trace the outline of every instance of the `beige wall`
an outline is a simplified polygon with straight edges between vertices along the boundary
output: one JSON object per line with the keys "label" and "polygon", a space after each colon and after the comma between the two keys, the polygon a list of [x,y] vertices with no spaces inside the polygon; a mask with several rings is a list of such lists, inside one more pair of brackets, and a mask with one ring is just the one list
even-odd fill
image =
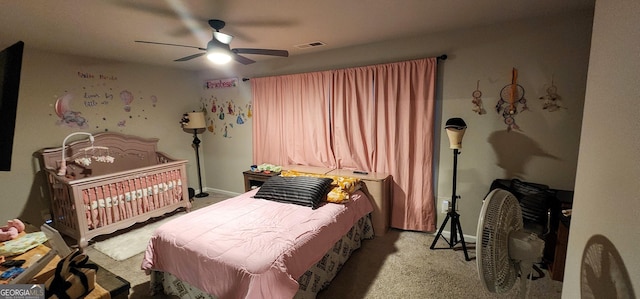
{"label": "beige wall", "polygon": [[[215,98],[221,103],[231,102],[238,107],[244,107],[251,102],[250,82],[241,82],[241,77],[253,77],[341,68],[397,61],[447,54],[449,58],[441,64],[439,73],[437,126],[436,176],[438,204],[451,198],[452,154],[441,126],[449,117],[463,117],[469,126],[459,160],[458,179],[459,210],[465,235],[474,235],[481,203],[491,181],[496,178],[506,178],[508,173],[517,173],[522,179],[548,184],[554,188],[573,189],[577,160],[592,20],[591,11],[562,16],[554,16],[526,21],[422,36],[287,58],[279,58],[249,66],[239,67],[236,72],[212,71],[198,73],[51,54],[27,48],[24,63],[17,122],[13,171],[0,174],[0,186],[9,191],[1,196],[3,205],[11,208],[0,211],[2,218],[11,218],[17,215],[32,214],[37,218],[46,201],[34,180],[35,167],[30,154],[43,147],[59,146],[63,138],[73,130],[55,125],[52,106],[57,96],[67,89],[81,90],[83,86],[98,83],[79,79],[76,73],[80,70],[116,75],[118,88],[125,87],[145,93],[154,91],[161,99],[150,120],[131,119],[124,128],[109,127],[130,134],[161,138],[160,149],[174,156],[189,159],[190,186],[197,188],[194,151],[190,146],[193,137],[179,130],[177,122],[181,113],[198,109]],[[243,125],[234,124],[226,138],[220,130],[234,120],[214,121],[214,131],[201,134],[202,145],[203,185],[207,188],[239,193],[243,191],[242,173],[252,162],[251,119],[247,118]],[[524,133],[502,134],[506,127],[494,110],[500,89],[510,82],[511,67],[519,68],[519,84],[524,86],[531,111],[520,114],[516,119]],[[538,97],[544,95],[552,76],[567,109],[551,113],[542,110]],[[238,87],[207,90],[202,88],[203,79],[238,78]],[[481,116],[472,112],[471,93],[475,90],[478,79],[487,114]],[[108,117],[123,115],[119,107],[110,110]],[[491,144],[496,133],[498,137],[497,147]],[[104,129],[90,127],[87,131],[96,132]],[[445,214],[439,214],[439,222],[443,220]]]}
{"label": "beige wall", "polygon": [[[251,101],[250,81],[243,82],[241,77],[231,75],[210,77],[204,75],[200,78],[201,82],[212,79],[229,78],[235,78],[239,81],[237,87],[203,90],[201,100],[207,111],[207,122],[210,126],[213,122],[213,133],[209,130],[202,134],[203,148],[202,154],[207,157],[203,167],[206,171],[206,180],[202,184],[212,190],[234,193],[244,192],[244,184],[242,171],[249,169],[252,164],[252,120],[250,116],[248,106]],[[238,124],[238,116],[241,112],[243,116],[243,124]],[[212,102],[217,103],[216,113],[211,111]],[[231,103],[234,114],[228,114],[228,104]],[[220,110],[221,106],[225,115],[224,120],[220,119]]]}
{"label": "beige wall", "polygon": [[[607,297],[616,298],[615,291],[605,282],[610,279],[623,286],[625,269],[635,291],[635,298],[640,294],[640,257],[638,253],[640,234],[636,227],[640,218],[640,186],[637,181],[640,176],[640,122],[638,117],[640,113],[638,102],[640,98],[640,59],[638,55],[640,48],[640,2],[633,0],[613,0],[596,2],[584,114],[575,188],[575,202],[571,225],[563,291],[563,298],[580,298],[584,281],[581,271],[589,268],[583,261],[583,253],[588,246],[590,237],[598,234],[605,236],[614,246],[604,248],[610,252],[618,252],[623,268],[613,266],[601,276],[602,280],[589,282],[590,287],[599,288]],[[619,292],[617,298],[628,298]]]}
{"label": "beige wall", "polygon": [[[59,55],[31,49],[27,43],[24,52],[12,161],[11,172],[0,172],[0,204],[0,221],[17,217],[38,225],[42,222],[42,211],[48,208],[48,191],[39,172],[38,164],[31,154],[45,147],[60,147],[64,137],[73,132],[80,131],[96,133],[106,130],[147,137],[160,138],[159,149],[176,158],[193,159],[194,153],[190,145],[192,138],[181,130],[178,123],[182,113],[195,107],[201,91],[193,73],[189,72],[64,55]],[[54,110],[56,99],[68,93],[73,97],[69,105],[71,110],[80,112],[88,122],[88,127],[80,129],[56,124],[59,119]],[[129,90],[134,96],[130,112],[125,112],[123,103],[119,96],[121,90]],[[190,181],[194,176],[194,163],[188,165]],[[152,95],[156,95],[157,101],[155,108],[151,100]],[[125,127],[118,126],[119,121],[125,121]],[[78,73],[94,77],[82,78]],[[114,94],[112,99],[104,94]]]}
{"label": "beige wall", "polygon": [[[638,153],[640,146],[638,135],[638,71],[640,62],[637,56],[640,7],[635,0],[597,1],[588,81],[586,81],[591,18],[589,14],[558,17],[438,34],[271,61],[232,74],[207,72],[195,75],[189,72],[55,54],[34,50],[27,45],[24,58],[13,155],[12,172],[0,172],[0,221],[18,216],[30,221],[40,221],[40,211],[47,206],[46,192],[35,175],[39,169],[31,154],[44,147],[59,146],[63,138],[75,130],[55,125],[53,102],[66,90],[80,90],[84,87],[99,84],[96,80],[80,80],[77,71],[110,74],[118,77],[116,86],[160,95],[158,106],[150,111],[147,119],[132,118],[123,129],[115,126],[111,119],[123,116],[118,107],[103,113],[110,120],[98,128],[91,126],[85,131],[98,132],[105,128],[130,134],[161,138],[160,149],[176,157],[191,159],[189,167],[191,186],[196,186],[192,137],[179,129],[177,122],[181,113],[198,108],[200,103],[212,96],[248,104],[251,97],[249,83],[240,81],[238,88],[203,92],[200,81],[208,79],[292,73],[353,66],[448,54],[450,58],[441,67],[441,87],[439,125],[453,115],[463,117],[469,126],[459,161],[458,193],[462,196],[460,207],[463,230],[473,236],[481,200],[492,179],[506,176],[488,137],[504,129],[501,119],[493,112],[498,90],[509,82],[510,67],[517,67],[520,72],[520,82],[526,89],[532,111],[517,117],[525,135],[508,136],[501,147],[509,153],[511,162],[525,158],[517,155],[525,150],[509,139],[523,138],[531,141],[556,159],[534,155],[522,167],[522,179],[545,183],[557,188],[572,189],[575,181],[576,197],[563,294],[565,298],[579,298],[582,251],[592,234],[602,234],[611,240],[620,254],[637,292],[640,279],[640,261],[635,251],[639,235],[632,227],[640,216]],[[203,164],[206,172],[205,187],[236,192],[242,192],[242,173],[251,162],[251,119],[242,126],[235,126],[230,139],[210,132],[203,134]],[[448,199],[451,195],[451,155],[445,136],[439,136],[437,180],[439,198]],[[551,113],[541,111],[537,97],[543,94],[552,74],[568,110]],[[487,114],[480,117],[471,112],[471,94],[479,79]],[[586,83],[587,88],[583,122],[582,114]],[[93,115],[90,120],[93,125],[101,121]]]}
{"label": "beige wall", "polygon": [[[464,234],[474,236],[482,201],[493,179],[517,176],[524,180],[547,184],[554,188],[573,189],[577,160],[591,31],[592,11],[566,16],[558,16],[521,22],[402,39],[394,41],[268,61],[233,76],[246,77],[305,72],[397,61],[447,54],[450,58],[441,63],[438,96],[438,137],[436,178],[438,205],[444,200],[451,200],[452,152],[448,147],[448,140],[441,126],[450,117],[462,117],[468,125],[458,166],[458,194],[463,198],[458,202]],[[208,153],[215,154],[216,158],[207,157],[207,169],[224,169],[224,171],[207,172],[207,186],[237,192],[242,192],[241,174],[251,163],[251,130],[243,130],[231,140],[224,140],[218,135],[204,141]],[[531,111],[522,113],[515,118],[524,132],[506,134],[503,120],[494,110],[500,89],[511,82],[511,67],[519,68],[519,84],[524,87]],[[552,77],[567,109],[551,113],[541,109],[542,101],[538,99],[550,84]],[[238,88],[219,91],[221,96],[250,101],[250,83],[240,83]],[[475,88],[478,79],[487,115],[477,115],[472,110],[471,95]],[[202,79],[230,77],[229,73],[212,71],[199,74]],[[438,214],[441,223],[445,214]]]}

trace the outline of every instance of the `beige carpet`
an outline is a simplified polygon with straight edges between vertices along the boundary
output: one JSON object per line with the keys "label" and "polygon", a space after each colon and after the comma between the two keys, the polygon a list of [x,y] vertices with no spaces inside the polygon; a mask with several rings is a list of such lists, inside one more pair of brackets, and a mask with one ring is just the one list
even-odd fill
{"label": "beige carpet", "polygon": [[[485,292],[479,280],[475,260],[466,262],[462,251],[447,249],[429,250],[434,235],[420,232],[401,231],[393,229],[383,236],[364,241],[362,247],[354,253],[327,289],[318,294],[318,299],[353,298],[485,298],[516,298],[518,294],[518,284],[508,293],[499,295]],[[140,269],[142,253],[120,262],[116,261],[90,247],[86,250],[93,261],[130,282],[132,286],[130,298],[148,298],[149,278]],[[542,298],[549,299],[561,297],[562,282],[552,281],[548,275],[543,278],[530,282],[529,298]],[[210,193],[209,197],[194,200],[194,209],[229,197],[223,194]],[[470,248],[469,255],[474,258],[476,252]],[[447,245],[441,240],[439,247]],[[156,298],[169,296],[154,296]]]}
{"label": "beige carpet", "polygon": [[151,223],[149,223],[141,227],[95,243],[92,247],[96,250],[117,261],[122,261],[132,257],[145,251],[149,240],[156,228],[169,221],[184,214],[184,213],[177,213],[174,215],[166,217]]}

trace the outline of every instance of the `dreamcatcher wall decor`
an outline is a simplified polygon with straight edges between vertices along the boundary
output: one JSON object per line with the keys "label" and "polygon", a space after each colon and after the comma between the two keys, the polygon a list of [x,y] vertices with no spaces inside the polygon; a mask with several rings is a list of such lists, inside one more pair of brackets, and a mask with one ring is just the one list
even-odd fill
{"label": "dreamcatcher wall decor", "polygon": [[480,115],[482,115],[486,113],[486,111],[483,106],[481,97],[482,93],[479,89],[479,79],[477,82],[477,87],[475,91],[472,94],[473,99],[472,102],[474,106],[472,110]]}
{"label": "dreamcatcher wall decor", "polygon": [[502,88],[500,94],[500,99],[496,106],[497,113],[502,113],[502,116],[507,127],[507,131],[516,130],[520,130],[519,126],[516,123],[514,118],[517,113],[518,115],[518,104],[522,104],[521,112],[529,109],[524,96],[525,92],[524,88],[521,85],[517,84],[517,78],[518,74],[516,69],[512,68],[512,82]]}
{"label": "dreamcatcher wall decor", "polygon": [[538,98],[543,101],[543,109],[552,112],[559,110],[561,108],[565,108],[566,110],[566,107],[564,107],[560,106],[560,101],[561,97],[557,94],[557,88],[554,84],[553,80],[553,76],[552,75],[551,86],[546,89],[547,94]]}

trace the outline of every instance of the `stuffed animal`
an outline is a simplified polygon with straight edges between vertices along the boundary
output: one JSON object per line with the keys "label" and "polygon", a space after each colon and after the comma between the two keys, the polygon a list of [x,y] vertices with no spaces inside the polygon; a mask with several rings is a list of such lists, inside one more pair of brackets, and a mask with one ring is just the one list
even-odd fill
{"label": "stuffed animal", "polygon": [[0,241],[3,241],[2,242],[14,239],[18,236],[18,234],[24,231],[25,227],[25,225],[21,220],[17,219],[7,220],[7,224],[6,226],[0,227]]}

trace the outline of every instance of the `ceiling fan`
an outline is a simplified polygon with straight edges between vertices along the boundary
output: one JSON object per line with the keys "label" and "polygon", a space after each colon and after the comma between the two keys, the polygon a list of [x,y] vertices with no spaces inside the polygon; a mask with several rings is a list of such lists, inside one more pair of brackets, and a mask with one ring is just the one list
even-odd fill
{"label": "ceiling fan", "polygon": [[289,53],[285,50],[264,49],[256,48],[237,48],[231,49],[229,45],[234,36],[220,32],[220,31],[225,25],[225,21],[214,19],[212,19],[207,22],[214,30],[212,39],[207,43],[207,47],[205,48],[194,46],[165,43],[137,40],[134,42],[141,43],[193,48],[203,51],[203,52],[187,56],[174,60],[179,62],[186,61],[202,56],[206,54],[208,59],[220,64],[226,63],[231,59],[243,64],[246,65],[256,62],[255,61],[239,54],[250,54],[274,56],[284,57],[288,57]]}

